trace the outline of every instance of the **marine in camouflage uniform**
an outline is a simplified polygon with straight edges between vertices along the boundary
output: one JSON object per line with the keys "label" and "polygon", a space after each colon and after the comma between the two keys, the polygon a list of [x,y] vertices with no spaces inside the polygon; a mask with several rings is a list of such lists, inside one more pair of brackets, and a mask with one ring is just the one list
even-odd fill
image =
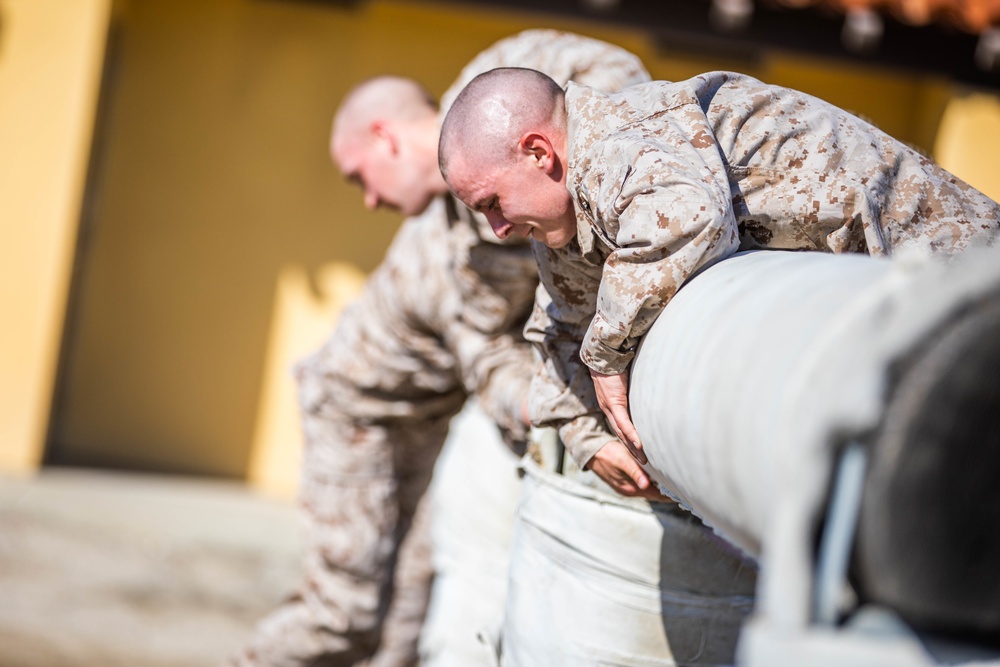
{"label": "marine in camouflage uniform", "polygon": [[[261,623],[255,636],[231,664],[280,666],[415,665],[417,641],[429,594],[431,574],[423,497],[450,420],[472,394],[514,448],[522,447],[527,430],[521,415],[534,361],[520,331],[531,309],[538,274],[527,243],[500,243],[483,221],[450,197],[437,197],[424,213],[404,222],[381,266],[372,275],[361,297],[342,313],[337,329],[326,344],[296,367],[306,443],[299,499],[308,523],[305,544],[305,581],[295,596]],[[528,31],[499,42],[472,61],[443,99],[446,105],[476,73],[511,63],[542,69],[563,83],[572,78],[613,91],[650,78],[636,56],[604,42],[552,31]]]}
{"label": "marine in camouflage uniform", "polygon": [[566,88],[567,186],[576,211],[576,238],[556,250],[535,244],[544,292],[528,326],[528,337],[542,347],[546,370],[532,386],[532,419],[537,423],[555,425],[575,460],[583,466],[608,440],[587,368],[609,376],[625,373],[640,339],[686,279],[701,268],[743,249],[762,248],[867,253],[882,257],[909,245],[937,253],[954,253],[970,245],[993,243],[1000,225],[1000,205],[907,146],[851,114],[814,97],[733,73],[713,72],[679,83],[653,82],[610,95],[571,84]]}

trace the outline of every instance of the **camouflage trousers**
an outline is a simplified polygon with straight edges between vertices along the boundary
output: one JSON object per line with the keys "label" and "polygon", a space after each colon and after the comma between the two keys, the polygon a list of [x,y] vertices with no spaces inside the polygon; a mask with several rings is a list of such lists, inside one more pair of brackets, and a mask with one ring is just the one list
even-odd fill
{"label": "camouflage trousers", "polygon": [[[345,418],[322,402],[314,406],[305,401],[303,420],[305,447],[299,501],[306,521],[304,581],[295,595],[261,622],[249,644],[229,663],[234,666],[303,667],[410,667],[417,664],[417,645],[428,602],[433,575],[425,494],[435,462],[447,432],[449,417],[389,424],[362,424]],[[300,374],[300,385],[321,380]],[[301,386],[303,396],[310,395],[309,387]]]}

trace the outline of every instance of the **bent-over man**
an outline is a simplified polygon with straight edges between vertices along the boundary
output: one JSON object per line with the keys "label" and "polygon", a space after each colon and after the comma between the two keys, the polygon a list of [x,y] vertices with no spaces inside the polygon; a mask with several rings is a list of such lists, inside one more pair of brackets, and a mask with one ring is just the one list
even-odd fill
{"label": "bent-over man", "polygon": [[910,148],[857,117],[812,96],[731,72],[707,73],[683,82],[649,82],[610,95],[571,83],[565,91],[544,75],[525,69],[499,69],[479,76],[464,89],[443,123],[439,162],[451,190],[473,210],[482,211],[499,237],[529,236],[535,240],[540,276],[549,301],[541,297],[528,327],[529,338],[539,346],[546,366],[532,388],[531,409],[535,424],[556,426],[570,453],[618,489],[643,489],[649,480],[603,460],[607,439],[594,436],[603,411],[619,439],[644,463],[640,441],[627,410],[628,369],[638,342],[683,283],[698,270],[741,249],[764,248],[888,254],[907,245],[948,253],[995,240],[1000,219],[998,204]]}

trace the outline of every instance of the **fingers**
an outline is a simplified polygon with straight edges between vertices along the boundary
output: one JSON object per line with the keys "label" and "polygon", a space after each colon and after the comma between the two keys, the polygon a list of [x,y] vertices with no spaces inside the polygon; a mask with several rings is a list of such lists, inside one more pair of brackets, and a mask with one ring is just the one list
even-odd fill
{"label": "fingers", "polygon": [[616,471],[620,475],[610,486],[619,494],[628,497],[640,497],[655,501],[669,501],[670,499],[662,494],[645,471],[638,466],[633,458],[625,452],[623,452],[624,465]]}
{"label": "fingers", "polygon": [[608,416],[610,424],[616,435],[621,441],[639,464],[647,464],[647,458],[642,450],[642,446],[637,432],[631,420],[626,406],[622,405],[618,405],[612,407]]}
{"label": "fingers", "polygon": [[605,482],[617,493],[623,496],[630,497],[639,496],[643,491],[637,487],[628,480],[616,479],[606,479]]}
{"label": "fingers", "polygon": [[640,468],[633,457],[620,441],[611,441],[599,450],[590,463],[590,468],[615,491],[624,496],[647,496],[651,492],[658,496],[654,486],[646,472]]}
{"label": "fingers", "polygon": [[675,502],[674,500],[662,494],[656,486],[651,486],[651,487],[634,495],[653,501],[664,502]]}
{"label": "fingers", "polygon": [[[642,445],[637,431],[630,417],[627,407],[623,407],[620,411],[616,411],[616,417],[618,420],[618,427],[621,431],[627,446],[630,442],[635,450],[642,451]],[[646,463],[644,455],[639,462]]]}
{"label": "fingers", "polygon": [[622,470],[627,474],[637,489],[641,491],[645,491],[651,487],[651,481],[648,475],[636,462],[630,448],[629,450],[630,458],[623,462]]}
{"label": "fingers", "polygon": [[642,450],[641,441],[629,414],[628,407],[628,372],[615,375],[604,375],[591,370],[591,375],[599,405],[607,418],[613,432],[625,446],[638,463],[643,464],[647,463],[647,459]]}
{"label": "fingers", "polygon": [[616,436],[640,465],[648,463],[636,430],[629,417],[627,408],[620,406],[615,406],[606,412],[609,424]]}
{"label": "fingers", "polygon": [[642,497],[645,492],[629,484],[626,484],[619,487],[612,487],[618,494],[627,497]]}

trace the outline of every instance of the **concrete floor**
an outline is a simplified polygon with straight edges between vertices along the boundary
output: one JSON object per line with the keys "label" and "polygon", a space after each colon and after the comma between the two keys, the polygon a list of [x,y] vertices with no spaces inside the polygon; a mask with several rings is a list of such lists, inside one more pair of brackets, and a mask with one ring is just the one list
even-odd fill
{"label": "concrete floor", "polygon": [[249,635],[256,620],[279,602],[296,584],[299,572],[299,526],[294,504],[261,497],[239,484],[150,475],[69,469],[47,469],[31,479],[0,477],[0,667],[138,667],[196,667],[217,665]]}

